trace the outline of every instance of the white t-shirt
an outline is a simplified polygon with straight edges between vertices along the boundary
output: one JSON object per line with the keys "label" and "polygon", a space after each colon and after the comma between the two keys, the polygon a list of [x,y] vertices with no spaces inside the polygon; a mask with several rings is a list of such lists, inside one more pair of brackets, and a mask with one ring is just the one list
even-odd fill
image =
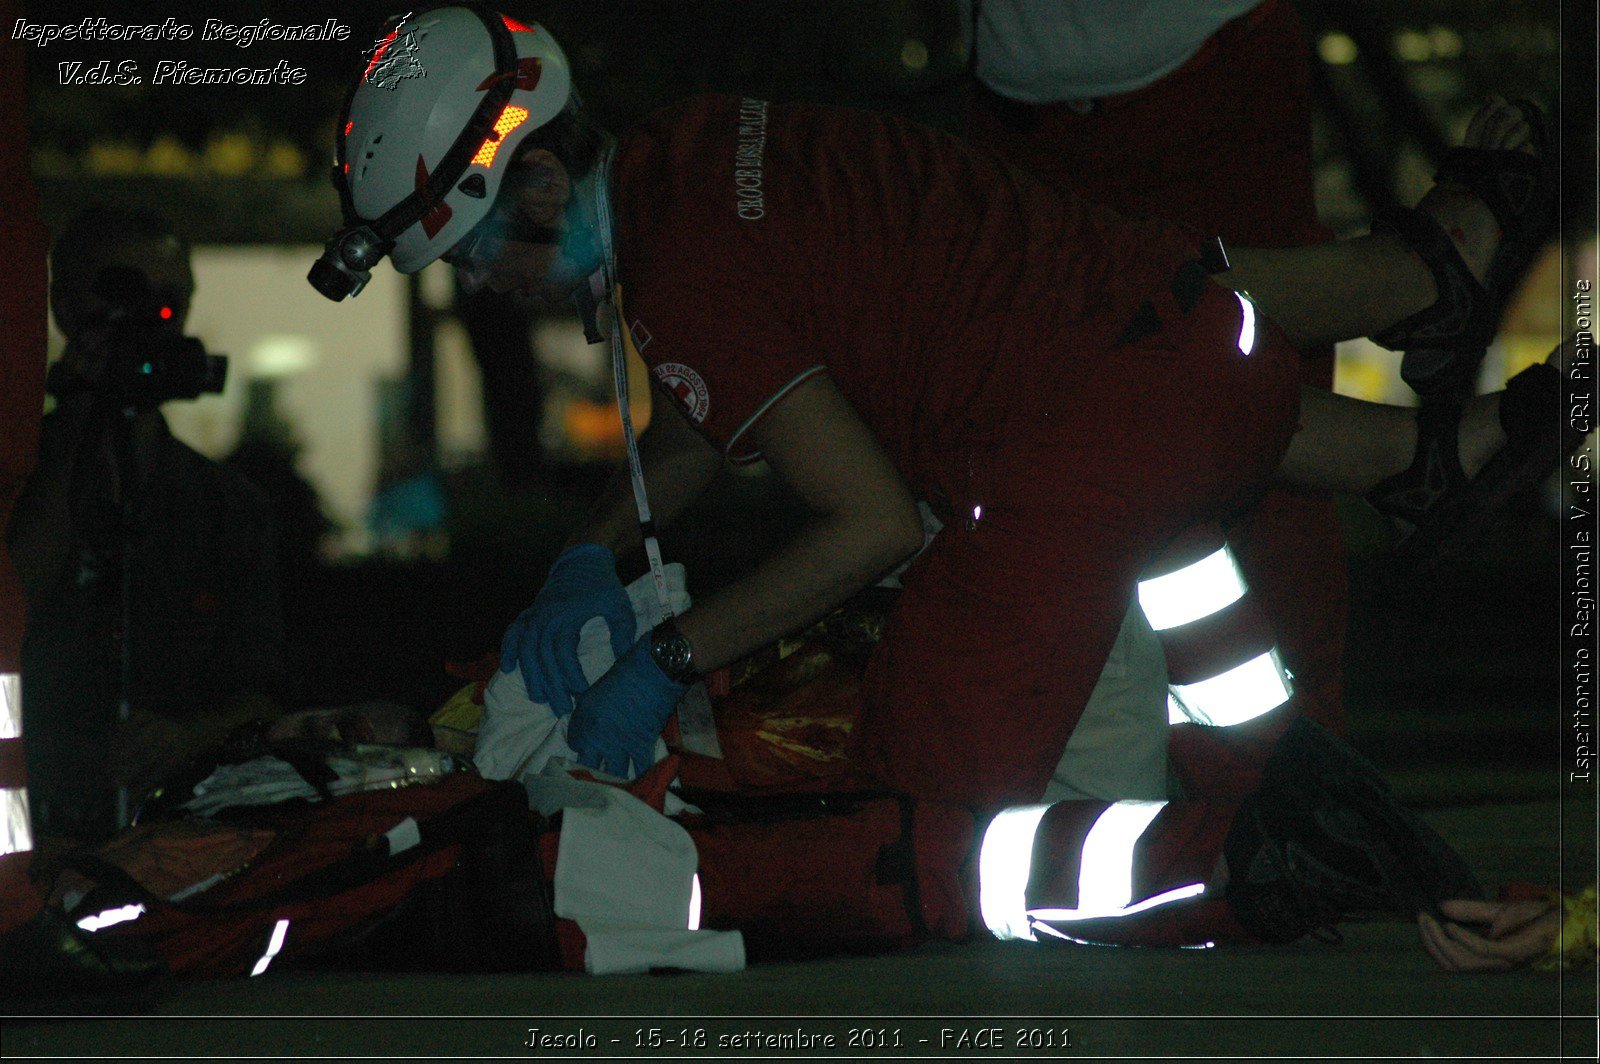
{"label": "white t-shirt", "polygon": [[997,94],[1023,102],[1037,104],[1096,98],[1130,92],[1153,83],[1182,65],[1224,24],[1259,5],[1263,0],[979,0],[975,27],[972,15],[974,0],[961,0],[964,33],[976,36],[976,77]]}

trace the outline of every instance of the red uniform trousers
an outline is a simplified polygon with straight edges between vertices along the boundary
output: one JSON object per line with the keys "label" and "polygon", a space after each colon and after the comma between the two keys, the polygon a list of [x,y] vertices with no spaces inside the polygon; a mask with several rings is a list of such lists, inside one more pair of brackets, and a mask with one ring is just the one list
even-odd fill
{"label": "red uniform trousers", "polygon": [[977,457],[970,491],[950,500],[954,518],[903,578],[905,588],[863,679],[864,710],[852,752],[853,762],[901,792],[987,811],[1038,800],[1099,676],[1139,577],[1155,554],[1183,530],[1246,506],[1276,467],[1297,421],[1297,354],[1275,326],[1260,317],[1247,355],[1241,329],[1255,309],[1231,291],[1202,280],[1198,300],[1186,314],[1166,292],[1151,297],[1163,323],[1157,332],[1092,357],[1074,357],[1043,368],[1042,379],[1017,383],[1019,399],[992,452]]}
{"label": "red uniform trousers", "polygon": [[[1330,235],[1317,219],[1312,176],[1309,55],[1296,11],[1283,0],[1271,0],[1222,28],[1182,67],[1148,87],[1099,101],[1084,115],[1063,104],[1015,109],[1014,113],[985,104],[981,91],[967,111],[968,138],[1044,179],[1129,214],[1167,217],[1242,246],[1295,246],[1326,241]],[[1295,678],[1296,709],[1337,732],[1343,732],[1342,663],[1347,607],[1346,569],[1342,538],[1331,502],[1273,491],[1247,516],[1228,523],[1226,535],[1262,608],[1275,627],[1280,651]],[[1308,385],[1332,386],[1333,351],[1323,348],[1302,352],[1301,380]]]}

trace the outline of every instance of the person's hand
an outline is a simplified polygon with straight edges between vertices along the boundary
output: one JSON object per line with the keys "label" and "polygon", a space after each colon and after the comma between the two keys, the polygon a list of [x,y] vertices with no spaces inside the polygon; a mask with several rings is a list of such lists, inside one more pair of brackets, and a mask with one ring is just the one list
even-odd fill
{"label": "person's hand", "polygon": [[586,621],[599,616],[608,624],[613,652],[620,658],[634,641],[637,627],[632,605],[616,574],[614,557],[609,549],[589,543],[569,548],[557,558],[533,605],[519,616],[508,629],[502,643],[500,670],[505,673],[520,667],[527,692],[532,701],[547,704],[558,717],[571,711],[575,697],[588,687],[577,654],[579,634]]}
{"label": "person's hand", "polygon": [[[647,632],[591,688],[579,695],[568,729],[567,740],[582,764],[623,777],[637,776],[653,763],[656,740],[687,687],[665,676],[650,654],[650,636]],[[634,768],[631,774],[628,769],[630,759]]]}
{"label": "person's hand", "polygon": [[1561,932],[1563,908],[1557,898],[1542,898],[1510,902],[1493,902],[1465,899],[1443,901],[1439,908],[1448,919],[1442,922],[1427,913],[1419,914],[1419,925],[1424,947],[1438,965],[1446,971],[1467,972],[1505,971],[1527,965],[1547,954]]}

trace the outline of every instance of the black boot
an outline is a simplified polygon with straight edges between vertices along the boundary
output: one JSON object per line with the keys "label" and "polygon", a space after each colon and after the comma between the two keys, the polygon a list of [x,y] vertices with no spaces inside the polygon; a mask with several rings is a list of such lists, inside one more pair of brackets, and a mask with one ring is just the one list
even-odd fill
{"label": "black boot", "polygon": [[1252,932],[1269,941],[1289,941],[1355,914],[1386,912],[1410,919],[1425,911],[1437,914],[1440,900],[1484,897],[1480,883],[1447,842],[1396,800],[1376,767],[1337,737],[1311,721],[1298,718],[1281,739],[1263,773],[1263,784],[1242,806],[1224,847],[1230,876],[1226,895],[1238,919]]}

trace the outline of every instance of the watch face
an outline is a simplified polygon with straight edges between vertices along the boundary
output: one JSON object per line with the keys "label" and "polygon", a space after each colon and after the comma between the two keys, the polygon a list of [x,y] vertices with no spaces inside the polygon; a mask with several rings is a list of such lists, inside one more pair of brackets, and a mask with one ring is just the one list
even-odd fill
{"label": "watch face", "polygon": [[658,629],[653,635],[650,648],[652,657],[665,674],[676,682],[687,683],[695,677],[692,663],[692,650],[686,638],[675,630],[662,631]]}

